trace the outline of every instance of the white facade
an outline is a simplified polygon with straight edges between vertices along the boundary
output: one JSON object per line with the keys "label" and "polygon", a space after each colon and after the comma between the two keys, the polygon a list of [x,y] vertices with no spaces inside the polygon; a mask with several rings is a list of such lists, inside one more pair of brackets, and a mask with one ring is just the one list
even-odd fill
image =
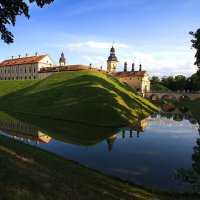
{"label": "white facade", "polygon": [[47,55],[38,55],[34,56],[30,56],[32,57],[27,56],[22,58],[20,57],[15,59],[13,58],[9,60],[6,60],[0,63],[0,80],[7,80],[32,79],[38,79],[39,77],[38,72],[41,68],[46,67],[52,67],[56,66],[56,65],[51,58]]}

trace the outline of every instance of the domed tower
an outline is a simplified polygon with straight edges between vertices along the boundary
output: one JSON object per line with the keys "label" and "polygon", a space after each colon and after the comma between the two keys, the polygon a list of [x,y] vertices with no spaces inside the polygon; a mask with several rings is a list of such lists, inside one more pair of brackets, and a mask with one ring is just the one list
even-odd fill
{"label": "domed tower", "polygon": [[65,66],[66,64],[66,60],[64,56],[64,55],[63,51],[59,60],[60,66]]}
{"label": "domed tower", "polygon": [[110,56],[108,57],[107,64],[107,70],[110,72],[116,72],[117,70],[118,61],[116,55],[115,54],[115,50],[113,46],[112,47],[110,50]]}

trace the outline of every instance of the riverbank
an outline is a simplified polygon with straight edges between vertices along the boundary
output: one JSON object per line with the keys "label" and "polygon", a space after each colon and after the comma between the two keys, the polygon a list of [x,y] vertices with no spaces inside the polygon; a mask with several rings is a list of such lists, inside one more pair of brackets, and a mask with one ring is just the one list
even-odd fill
{"label": "riverbank", "polygon": [[190,110],[200,125],[200,99],[197,99],[193,101],[188,101],[188,102],[184,104],[188,107],[189,107]]}
{"label": "riverbank", "polygon": [[24,81],[20,80],[0,81],[0,109],[3,110],[39,116],[48,117],[74,122],[78,122],[103,126],[124,126],[134,121],[134,120],[143,118],[148,116],[158,108],[147,100],[134,93],[129,87],[119,81],[114,77],[110,75],[106,75],[99,72],[85,71],[73,71],[69,72],[56,73],[43,80],[29,81],[28,80]]}
{"label": "riverbank", "polygon": [[107,176],[93,170],[88,169],[74,162],[63,159],[45,151],[30,146],[3,136],[0,136],[0,181],[0,199],[10,199],[14,200],[37,199],[75,199],[79,200],[90,199],[127,199],[164,200],[172,200],[179,199],[192,200],[199,199],[195,196],[189,197],[178,196],[180,197],[156,194],[145,190],[134,185],[109,176]]}

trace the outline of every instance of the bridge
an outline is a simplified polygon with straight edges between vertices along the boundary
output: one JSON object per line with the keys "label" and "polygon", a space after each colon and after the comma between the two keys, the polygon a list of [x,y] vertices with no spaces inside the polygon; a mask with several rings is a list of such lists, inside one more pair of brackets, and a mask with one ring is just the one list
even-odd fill
{"label": "bridge", "polygon": [[186,91],[180,92],[156,92],[150,91],[152,92],[147,92],[145,93],[145,97],[150,99],[153,100],[173,100],[177,101],[182,100],[194,100],[200,98],[200,93],[190,92],[189,91],[185,92]]}

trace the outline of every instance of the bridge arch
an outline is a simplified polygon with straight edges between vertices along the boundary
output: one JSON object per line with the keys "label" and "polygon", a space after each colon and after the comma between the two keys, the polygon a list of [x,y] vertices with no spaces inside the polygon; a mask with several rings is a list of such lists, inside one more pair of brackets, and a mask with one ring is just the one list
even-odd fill
{"label": "bridge arch", "polygon": [[150,97],[151,100],[158,100],[159,98],[160,97],[156,94],[152,94]]}
{"label": "bridge arch", "polygon": [[177,100],[175,96],[171,94],[166,94],[162,96],[162,101],[176,101]]}
{"label": "bridge arch", "polygon": [[180,101],[189,101],[190,99],[190,97],[186,95],[181,95],[179,98]]}
{"label": "bridge arch", "polygon": [[176,106],[174,104],[170,103],[164,103],[162,106],[162,110],[166,112],[172,112],[176,110]]}

